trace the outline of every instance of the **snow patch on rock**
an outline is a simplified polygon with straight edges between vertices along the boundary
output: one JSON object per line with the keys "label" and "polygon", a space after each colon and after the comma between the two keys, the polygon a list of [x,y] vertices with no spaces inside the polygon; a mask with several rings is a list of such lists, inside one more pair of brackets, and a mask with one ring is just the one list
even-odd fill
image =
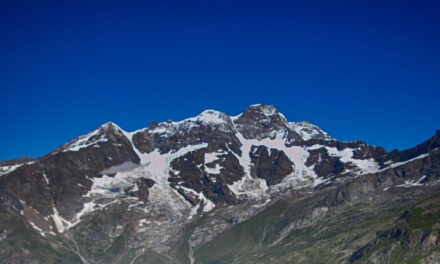
{"label": "snow patch on rock", "polygon": [[25,165],[30,165],[34,163],[32,160],[31,162],[21,163],[10,165],[0,166],[0,176],[8,174]]}
{"label": "snow patch on rock", "polygon": [[351,163],[358,167],[360,171],[359,170],[358,174],[363,174],[374,173],[378,171],[379,169],[379,164],[372,158],[364,160],[356,159],[353,158],[353,149],[349,148],[346,148],[342,150],[339,150],[335,147],[325,147],[327,151],[330,156],[339,157],[341,162],[347,163]]}
{"label": "snow patch on rock", "polygon": [[204,160],[206,164],[213,162],[217,160],[218,160],[217,153],[205,153]]}
{"label": "snow patch on rock", "polygon": [[[388,161],[383,164],[389,165],[388,166],[379,170],[379,171],[383,171],[391,168],[395,168],[400,166],[418,159],[422,159],[428,156],[429,154],[430,153],[426,153],[405,161],[392,163],[393,162]],[[438,149],[435,149],[430,152],[437,150]]]}
{"label": "snow patch on rock", "polygon": [[[283,133],[278,133],[276,138],[266,138],[261,140],[255,139],[247,139],[237,130],[236,135],[241,143],[241,156],[236,155],[241,166],[243,167],[245,174],[243,178],[228,186],[233,193],[238,196],[247,196],[257,198],[265,198],[271,190],[279,190],[285,188],[295,188],[306,182],[313,185],[318,178],[312,167],[307,167],[305,164],[309,156],[309,152],[305,148],[298,146],[286,147],[286,140],[283,135]],[[253,178],[250,173],[251,163],[250,153],[253,146],[264,146],[270,149],[276,149],[284,152],[293,164],[294,165],[294,169],[292,173],[284,178],[282,182],[269,188],[267,185],[265,180]]]}
{"label": "snow patch on rock", "polygon": [[224,168],[217,163],[214,168],[211,168],[207,166],[205,166],[205,171],[210,174],[219,174],[221,173],[221,169]]}
{"label": "snow patch on rock", "polygon": [[109,140],[102,134],[95,140],[91,140],[91,138],[98,135],[102,131],[99,129],[97,129],[92,132],[86,135],[82,136],[70,143],[65,147],[64,152],[71,151],[78,151],[81,149],[96,145],[97,144],[101,142],[105,142]]}
{"label": "snow patch on rock", "polygon": [[405,181],[405,183],[400,185],[395,186],[397,187],[415,187],[422,186],[423,184],[422,182],[428,177],[425,175],[420,178],[420,179],[416,181],[412,180]]}
{"label": "snow patch on rock", "polygon": [[300,135],[303,140],[307,141],[318,138],[326,140],[334,140],[327,133],[323,131],[318,127],[306,121],[302,122],[289,122],[288,124],[289,128],[296,132],[296,133]]}
{"label": "snow patch on rock", "polygon": [[[203,205],[203,212],[208,212],[214,209],[215,205],[213,202],[206,198],[203,192],[197,192],[192,189],[184,187],[185,186],[177,186],[182,189],[186,192],[193,194],[200,200],[202,205]],[[192,210],[190,216],[195,212],[193,211]],[[198,206],[197,206],[195,207],[200,207]]]}

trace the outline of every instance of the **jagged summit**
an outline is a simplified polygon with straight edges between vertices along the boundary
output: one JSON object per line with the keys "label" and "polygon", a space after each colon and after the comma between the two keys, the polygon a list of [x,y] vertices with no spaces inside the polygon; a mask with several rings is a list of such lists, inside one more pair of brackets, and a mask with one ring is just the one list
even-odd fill
{"label": "jagged summit", "polygon": [[205,110],[197,116],[192,118],[187,119],[181,122],[188,121],[197,122],[202,123],[215,125],[222,124],[229,122],[230,122],[230,117],[227,115],[219,111],[213,110]]}
{"label": "jagged summit", "polygon": [[259,104],[252,104],[254,105],[250,105],[244,112],[251,112],[255,113],[262,114],[268,117],[276,115],[280,115],[284,117],[275,107],[271,105]]}
{"label": "jagged summit", "polygon": [[198,115],[181,121],[154,122],[147,127],[131,132],[126,132],[116,124],[112,122],[106,122],[91,132],[87,134],[74,139],[53,152],[52,154],[69,151],[77,151],[91,147],[97,148],[105,146],[116,145],[126,146],[127,150],[132,147],[134,152],[148,153],[158,148],[161,153],[178,150],[183,147],[200,143],[210,143],[211,148],[231,149],[236,153],[240,153],[240,143],[238,137],[242,136],[248,140],[278,139],[283,139],[284,144],[301,144],[312,139],[325,140],[334,140],[318,127],[306,121],[302,122],[288,122],[284,115],[279,112],[273,105],[255,104],[250,106],[241,114],[231,117],[219,111],[213,110],[205,110]]}
{"label": "jagged summit", "polygon": [[242,113],[236,116],[231,117],[219,111],[213,110],[206,110],[197,116],[176,122],[171,121],[160,123],[155,123],[149,127],[149,132],[170,136],[183,131],[187,131],[196,127],[203,126],[217,126],[224,130],[230,130],[231,133],[235,133],[235,129],[242,134],[246,139],[254,138],[258,139],[280,137],[288,137],[292,141],[306,141],[312,139],[321,139],[330,140],[331,138],[323,131],[318,127],[307,122],[288,122],[285,116],[277,110],[274,106],[261,104],[255,104],[250,106]]}
{"label": "jagged summit", "polygon": [[[188,118],[181,121],[154,122],[150,126],[131,132],[126,132],[116,124],[112,122],[108,122],[102,125],[97,129],[87,135],[80,137],[67,144],[74,145],[73,149],[77,149],[80,145],[89,145],[94,143],[89,140],[93,140],[102,142],[107,137],[108,131],[112,131],[116,134],[133,136],[139,138],[138,134],[148,134],[157,135],[158,137],[167,138],[179,135],[184,136],[191,132],[189,131],[197,130],[201,127],[213,127],[213,129],[232,134],[239,132],[247,139],[255,139],[274,138],[278,137],[283,138],[288,138],[290,142],[299,141],[307,141],[313,139],[320,139],[331,140],[332,138],[316,126],[307,122],[288,122],[285,116],[277,110],[274,106],[261,104],[255,104],[250,106],[242,113],[236,116],[231,117],[222,112],[214,110],[206,110],[194,117]],[[66,145],[62,147],[66,149]]]}
{"label": "jagged summit", "polygon": [[119,128],[119,126],[113,122],[111,121],[109,121],[105,123],[100,126],[99,128],[105,129],[118,128]]}
{"label": "jagged summit", "polygon": [[312,124],[307,121],[302,121],[304,122],[289,122],[289,127],[301,136],[302,139],[306,141],[313,139],[331,140],[335,140],[317,126]]}
{"label": "jagged summit", "polygon": [[287,122],[287,120],[284,115],[279,112],[274,106],[270,105],[258,104],[253,104],[255,105],[250,105],[244,112],[232,118],[235,120],[245,117],[254,119],[256,121],[264,121],[268,122],[269,119],[279,119],[281,123],[282,122]]}
{"label": "jagged summit", "polygon": [[86,148],[90,146],[97,146],[101,143],[109,141],[117,141],[119,138],[124,136],[125,131],[120,128],[119,126],[112,122],[106,122],[91,132],[85,135],[79,137],[65,144],[58,149],[53,152],[56,153],[62,151],[77,151],[83,148]]}
{"label": "jagged summit", "polygon": [[188,118],[181,121],[175,122],[169,121],[165,123],[176,125],[180,125],[184,123],[193,122],[191,123],[206,124],[217,125],[231,122],[231,120],[235,122],[237,120],[241,118],[251,118],[253,122],[267,122],[267,120],[272,118],[279,119],[283,122],[287,122],[286,118],[280,113],[278,111],[275,107],[267,105],[259,104],[255,104],[250,106],[242,113],[236,116],[229,116],[222,112],[215,110],[206,110],[201,113],[195,117]]}

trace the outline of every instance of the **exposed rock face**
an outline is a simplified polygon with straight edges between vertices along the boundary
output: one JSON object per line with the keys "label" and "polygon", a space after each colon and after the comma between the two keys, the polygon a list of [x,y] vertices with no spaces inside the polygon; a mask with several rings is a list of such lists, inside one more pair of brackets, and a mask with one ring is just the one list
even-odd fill
{"label": "exposed rock face", "polygon": [[212,153],[207,149],[202,149],[187,154],[176,159],[170,164],[171,168],[169,181],[173,187],[177,189],[187,199],[194,204],[200,203],[196,198],[190,198],[191,194],[194,196],[193,191],[197,193],[202,192],[205,197],[215,203],[224,204],[236,204],[236,198],[232,192],[228,189],[227,185],[239,180],[243,177],[243,169],[240,165],[237,159],[233,154],[225,152],[216,152]]}
{"label": "exposed rock face", "polygon": [[[339,142],[309,122],[290,122],[272,106],[252,105],[238,116],[230,117],[218,111],[208,110],[196,117],[177,122],[154,123],[144,129],[129,133],[112,123],[106,123],[90,133],[69,142],[46,156],[36,159],[22,159],[0,163],[0,226],[9,226],[0,230],[0,261],[7,263],[132,263],[142,261],[181,263],[219,261],[203,255],[204,250],[213,245],[230,230],[248,225],[254,221],[261,225],[267,211],[271,212],[269,224],[261,229],[261,241],[252,247],[264,249],[265,242],[275,247],[282,245],[292,232],[319,224],[322,218],[346,210],[347,204],[359,203],[372,195],[393,201],[405,190],[427,188],[426,196],[439,181],[440,133],[411,150],[387,153],[383,148],[369,146],[362,142]],[[426,252],[435,250],[438,245],[438,233],[430,232],[416,240]],[[403,234],[395,230],[386,235],[384,239],[392,239]],[[35,248],[24,242],[29,239],[42,247]],[[227,257],[218,263],[230,263],[236,260]],[[424,256],[435,259],[435,255],[427,252]],[[25,235],[16,230],[27,230]]]}
{"label": "exposed rock face", "polygon": [[344,163],[340,161],[339,157],[334,157],[329,155],[325,148],[319,148],[321,149],[312,150],[308,159],[306,163],[307,166],[314,166],[314,170],[317,175],[321,177],[331,177],[340,173],[344,172]]}
{"label": "exposed rock face", "polygon": [[265,180],[268,186],[274,185],[282,182],[285,177],[293,172],[293,164],[285,154],[284,152],[276,149],[269,149],[263,145],[258,147],[252,146],[250,156],[252,163],[251,175]]}
{"label": "exposed rock face", "polygon": [[278,135],[285,134],[289,137],[297,140],[301,140],[301,138],[298,134],[294,132],[289,130],[287,121],[285,117],[281,114],[273,106],[257,105],[251,106],[239,116],[234,120],[237,130],[247,139],[255,139],[274,138]]}
{"label": "exposed rock face", "polygon": [[191,118],[178,122],[154,123],[147,128],[133,134],[133,142],[136,148],[142,153],[148,153],[155,149],[159,149],[160,153],[166,153],[180,149],[189,145],[195,145],[201,142],[210,142],[208,149],[214,151],[220,149],[228,150],[228,147],[235,152],[239,154],[239,142],[235,136],[234,126],[230,117],[217,111],[207,110],[195,118]]}

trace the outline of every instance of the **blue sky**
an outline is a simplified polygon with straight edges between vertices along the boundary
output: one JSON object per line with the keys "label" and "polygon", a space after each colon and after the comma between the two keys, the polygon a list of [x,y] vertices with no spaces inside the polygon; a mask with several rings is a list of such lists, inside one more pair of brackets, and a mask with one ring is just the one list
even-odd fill
{"label": "blue sky", "polygon": [[274,104],[290,121],[310,121],[341,141],[363,140],[372,145],[383,145],[387,150],[409,148],[429,138],[440,128],[440,33],[440,1],[29,1],[3,0],[0,4],[0,79],[1,99],[0,160],[42,156],[75,137],[89,132],[104,122],[113,121],[129,132],[144,127],[154,121],[179,120],[196,115],[206,109],[215,109],[231,115],[237,115],[252,103]]}

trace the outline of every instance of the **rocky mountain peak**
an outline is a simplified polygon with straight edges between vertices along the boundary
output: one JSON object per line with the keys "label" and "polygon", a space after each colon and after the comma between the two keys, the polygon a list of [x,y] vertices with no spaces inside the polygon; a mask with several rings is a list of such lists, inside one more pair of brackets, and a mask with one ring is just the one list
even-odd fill
{"label": "rocky mountain peak", "polygon": [[331,138],[328,134],[315,125],[312,124],[307,121],[302,121],[304,122],[289,122],[289,127],[293,130],[300,135],[303,140],[319,139],[326,140],[333,140],[332,136]]}
{"label": "rocky mountain peak", "polygon": [[272,138],[279,137],[279,136],[283,137],[289,132],[287,119],[274,107],[269,105],[258,104],[256,105],[252,105],[246,109],[243,113],[238,116],[234,118],[234,123],[237,129],[245,138],[249,139],[253,138],[257,139],[261,139],[269,137]]}
{"label": "rocky mountain peak", "polygon": [[280,113],[274,106],[270,105],[259,104],[255,104],[250,106],[240,115],[240,117],[245,118],[249,118],[260,121],[267,122],[270,120],[272,120],[279,123],[287,122],[287,121],[283,114]]}
{"label": "rocky mountain peak", "polygon": [[116,124],[112,122],[106,122],[95,130],[96,131],[98,131],[97,134],[100,135],[108,137],[120,136],[124,136],[124,130],[121,128]]}
{"label": "rocky mountain peak", "polygon": [[201,126],[215,126],[213,127],[222,126],[226,126],[232,129],[232,123],[231,118],[227,115],[221,112],[214,110],[206,110],[201,113],[195,117],[188,118],[181,121],[175,122],[170,120],[166,122],[159,123],[155,122],[148,127],[149,133],[156,134],[160,134],[169,136],[173,135],[177,133],[184,133],[192,129],[197,128]]}
{"label": "rocky mountain peak", "polygon": [[119,144],[120,141],[126,141],[124,129],[123,131],[119,126],[112,122],[108,122],[103,124],[91,132],[85,135],[76,138],[69,142],[65,144],[61,147],[53,152],[54,153],[69,151],[78,151],[78,150],[90,147],[97,147],[105,142]]}
{"label": "rocky mountain peak", "polygon": [[110,121],[108,122],[107,122],[101,125],[98,129],[101,129],[103,131],[114,130],[116,131],[121,129],[118,125]]}
{"label": "rocky mountain peak", "polygon": [[219,125],[229,123],[231,122],[231,118],[227,115],[221,112],[214,110],[205,110],[200,114],[196,117],[187,119],[189,121],[193,121],[193,122],[209,124],[214,125]]}

